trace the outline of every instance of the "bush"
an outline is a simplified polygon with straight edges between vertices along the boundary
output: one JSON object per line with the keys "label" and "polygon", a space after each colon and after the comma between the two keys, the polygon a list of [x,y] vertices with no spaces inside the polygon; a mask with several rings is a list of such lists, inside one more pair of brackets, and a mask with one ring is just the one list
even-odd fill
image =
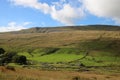
{"label": "bush", "polygon": [[20,64],[26,64],[27,58],[26,60],[26,56],[21,55],[17,55],[17,53],[15,52],[6,52],[5,54],[5,50],[2,48],[0,48],[0,65],[4,65],[10,63],[10,62],[14,62]]}
{"label": "bush", "polygon": [[6,53],[2,56],[7,57],[11,59],[14,58],[12,57],[18,54],[15,52],[8,52]]}
{"label": "bush", "polygon": [[2,48],[0,48],[0,54],[4,54],[5,52],[6,51]]}
{"label": "bush", "polygon": [[8,52],[6,53],[2,55],[1,54],[0,61],[0,65],[3,65],[11,62],[14,55],[15,57],[16,53],[14,52]]}
{"label": "bush", "polygon": [[27,58],[26,60],[26,56],[20,55],[16,55],[15,57],[14,55],[13,62],[23,65],[21,64],[26,64]]}

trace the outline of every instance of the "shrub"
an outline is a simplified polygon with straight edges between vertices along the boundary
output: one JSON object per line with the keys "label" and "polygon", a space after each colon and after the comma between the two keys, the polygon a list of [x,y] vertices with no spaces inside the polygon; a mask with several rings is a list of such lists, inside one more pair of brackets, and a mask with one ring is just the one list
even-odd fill
{"label": "shrub", "polygon": [[26,60],[26,56],[20,55],[16,55],[15,57],[14,55],[13,62],[23,65],[21,64],[26,64],[27,58]]}
{"label": "shrub", "polygon": [[7,52],[5,53],[4,49],[0,48],[0,54],[3,54],[1,55],[0,56],[0,65],[4,65],[13,61],[14,62],[20,64],[26,64],[27,58],[26,60],[26,56],[21,55],[17,55],[17,53],[15,52]]}
{"label": "shrub", "polygon": [[15,57],[16,53],[14,52],[8,52],[6,53],[2,55],[1,54],[0,61],[0,65],[3,65],[11,62],[14,55]]}
{"label": "shrub", "polygon": [[4,54],[5,52],[6,51],[2,48],[0,48],[0,54]]}

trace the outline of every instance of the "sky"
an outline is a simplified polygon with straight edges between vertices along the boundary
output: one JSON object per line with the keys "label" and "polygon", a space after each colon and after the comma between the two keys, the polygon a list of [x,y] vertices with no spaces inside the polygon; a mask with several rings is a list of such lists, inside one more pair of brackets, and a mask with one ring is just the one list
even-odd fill
{"label": "sky", "polygon": [[0,0],[0,32],[19,31],[17,30],[25,29],[33,27],[48,27],[65,26],[84,25],[98,24],[113,25],[120,25],[120,7],[119,9],[120,0]]}

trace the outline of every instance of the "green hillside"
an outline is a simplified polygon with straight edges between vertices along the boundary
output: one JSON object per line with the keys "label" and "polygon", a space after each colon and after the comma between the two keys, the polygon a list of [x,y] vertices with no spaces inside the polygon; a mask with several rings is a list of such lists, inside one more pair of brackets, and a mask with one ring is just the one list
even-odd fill
{"label": "green hillside", "polygon": [[78,69],[78,65],[83,64],[81,65],[88,66],[120,66],[120,62],[119,64],[120,58],[120,27],[116,26],[96,25],[91,25],[87,26],[74,26],[64,27],[44,28],[39,28],[39,27],[23,30],[17,32],[1,33],[0,36],[0,47],[5,49],[5,51],[10,52],[17,52],[18,55],[22,55],[26,56],[28,61],[32,62],[32,65],[36,65],[40,66],[45,67],[44,64],[46,64],[50,66],[59,67],[71,67],[77,69]]}

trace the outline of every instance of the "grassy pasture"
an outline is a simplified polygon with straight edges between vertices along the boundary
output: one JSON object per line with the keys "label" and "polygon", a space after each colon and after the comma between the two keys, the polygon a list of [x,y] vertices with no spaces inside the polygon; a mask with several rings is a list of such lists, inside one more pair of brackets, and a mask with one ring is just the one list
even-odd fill
{"label": "grassy pasture", "polygon": [[[33,51],[33,53],[29,54],[28,52],[24,52],[23,54],[23,52],[19,53],[19,55],[23,55],[27,57],[28,60],[30,60],[34,61],[38,63],[42,62],[51,63],[55,64],[59,62],[65,63],[69,63],[69,62],[73,61],[74,64],[79,64],[81,63],[85,65],[86,66],[120,66],[119,60],[120,62],[120,57],[115,55],[111,52],[99,51],[91,51],[85,58],[81,59],[81,58],[85,56],[85,52],[83,51],[79,51],[79,49],[73,48],[59,48],[57,51],[51,54],[46,54],[45,53],[42,49]],[[43,55],[41,54],[45,54],[46,55]]]}

